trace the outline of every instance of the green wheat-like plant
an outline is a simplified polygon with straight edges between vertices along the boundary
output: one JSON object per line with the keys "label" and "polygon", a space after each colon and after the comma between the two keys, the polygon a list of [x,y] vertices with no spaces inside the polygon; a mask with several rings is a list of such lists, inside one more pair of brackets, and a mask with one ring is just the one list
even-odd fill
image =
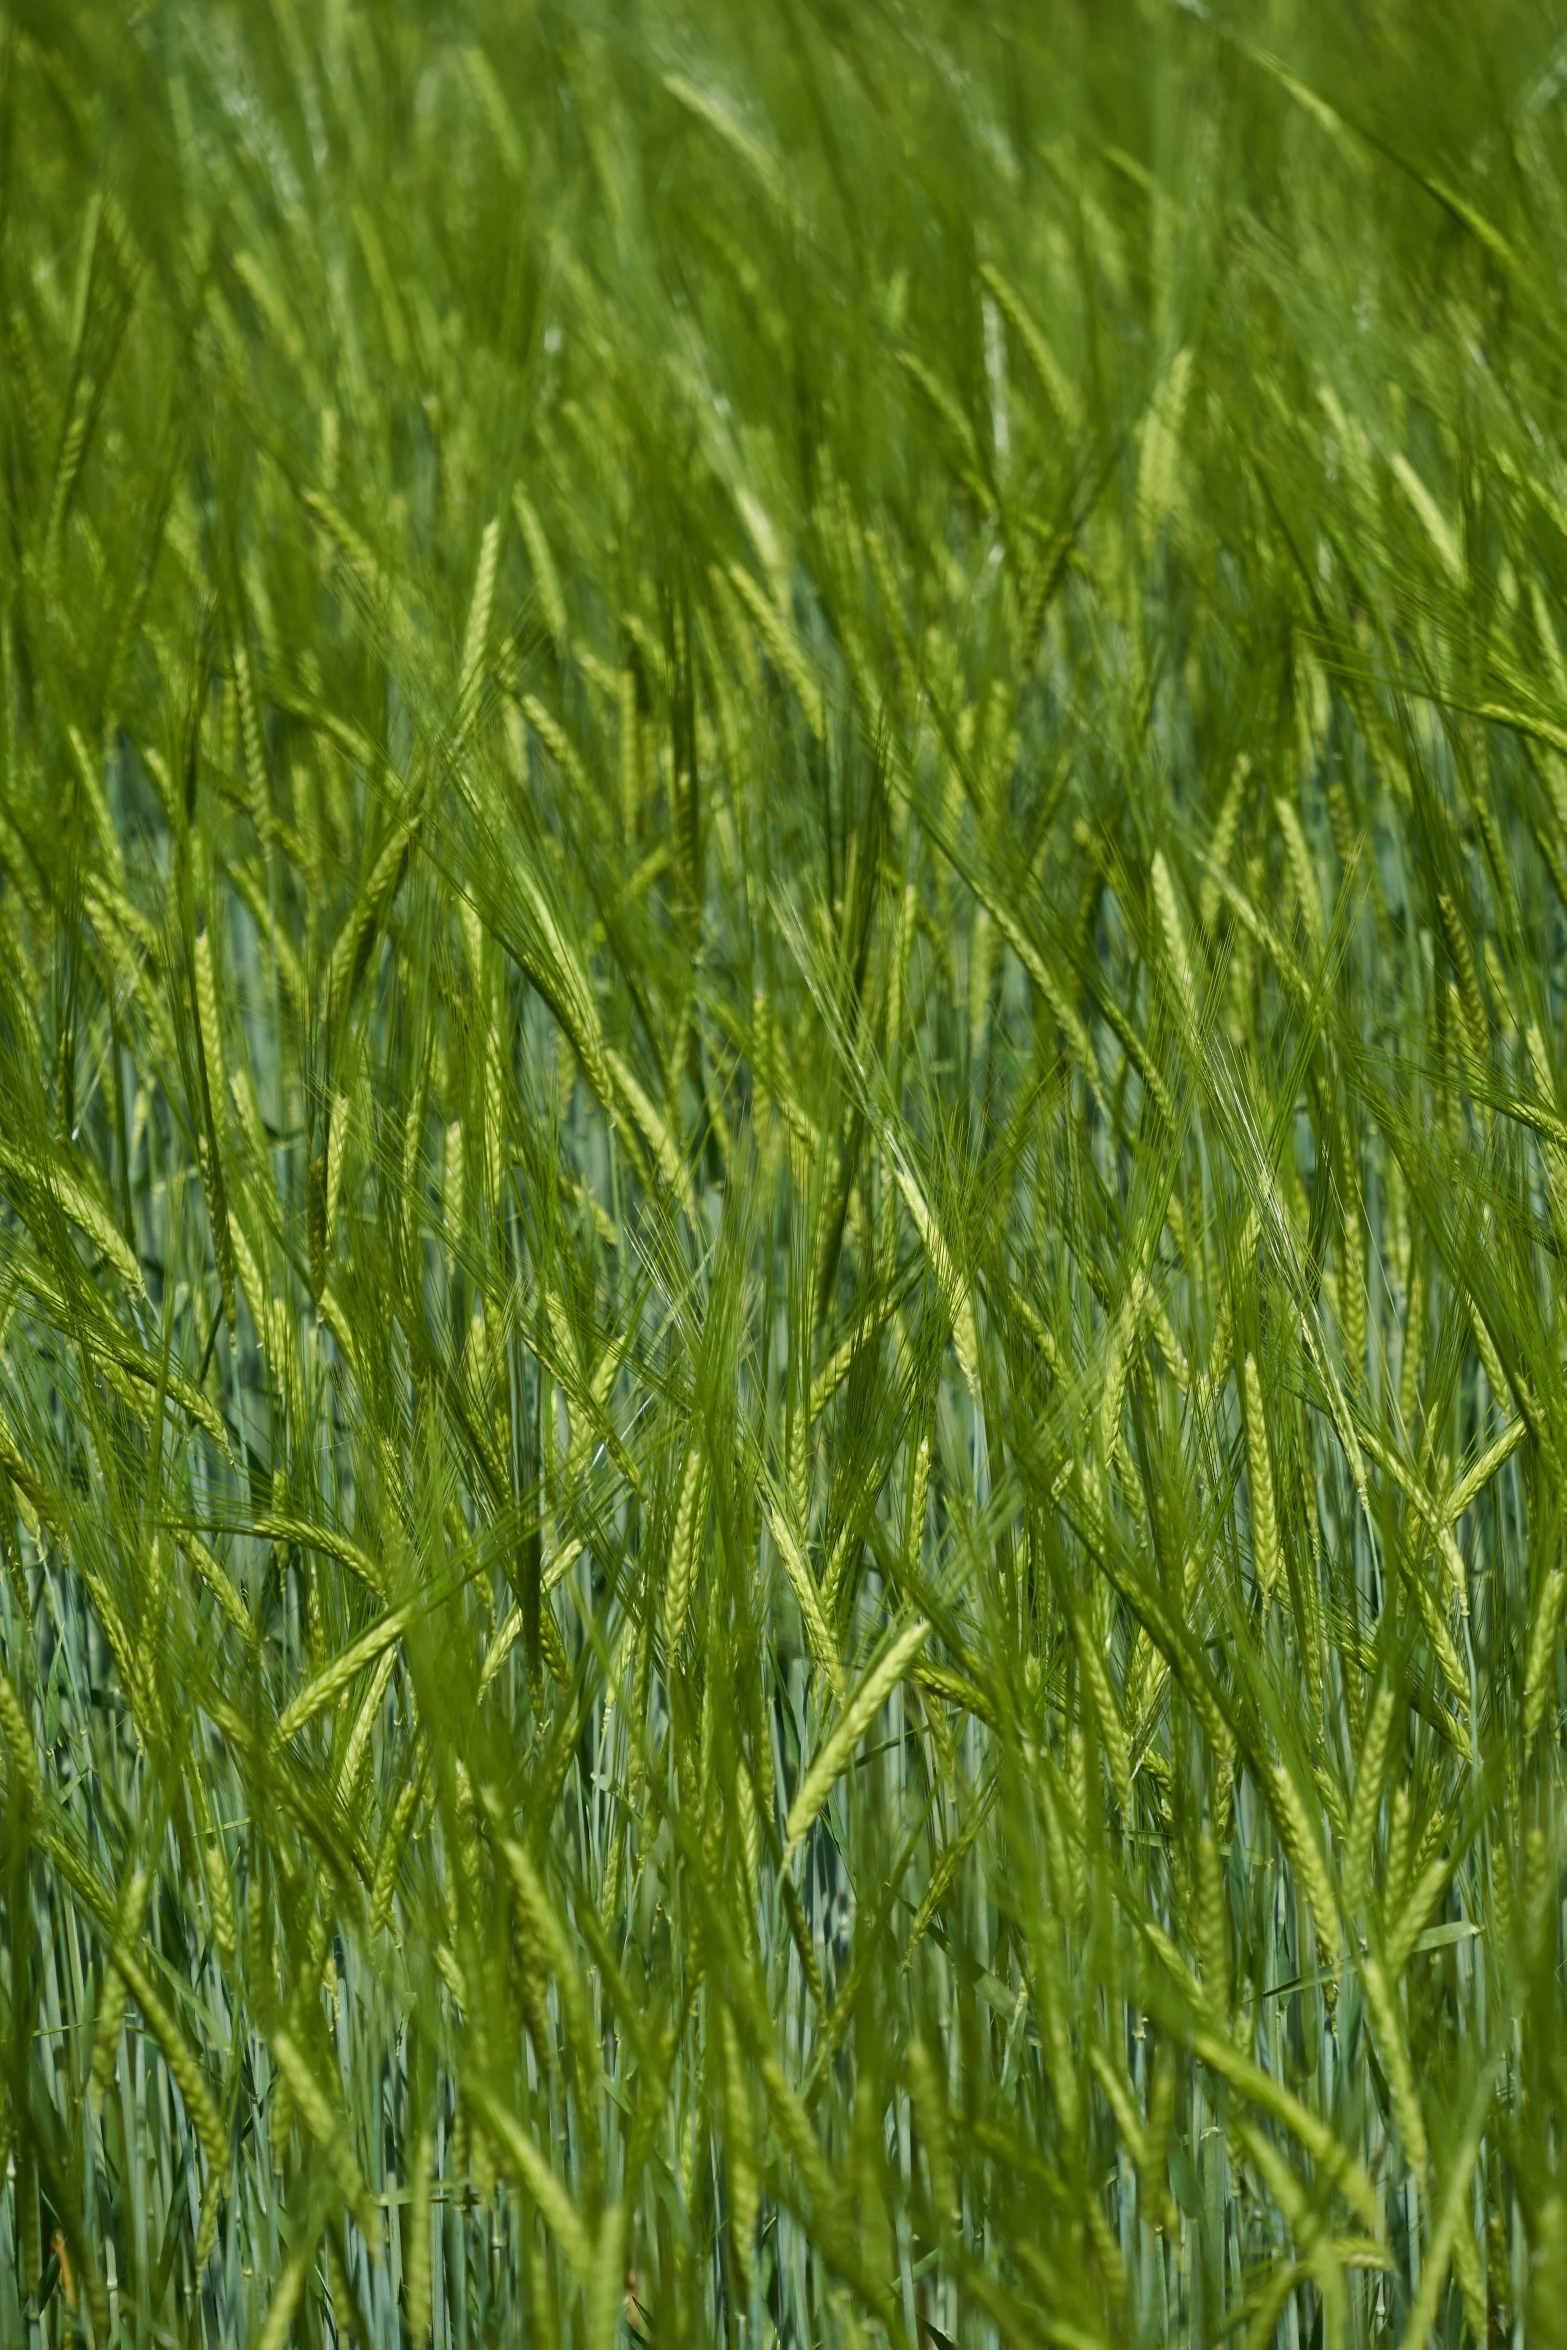
{"label": "green wheat-like plant", "polygon": [[766,2349],[1545,2344],[1567,2340],[1567,317],[1567,19],[1544,3],[866,0],[0,1],[0,2344]]}

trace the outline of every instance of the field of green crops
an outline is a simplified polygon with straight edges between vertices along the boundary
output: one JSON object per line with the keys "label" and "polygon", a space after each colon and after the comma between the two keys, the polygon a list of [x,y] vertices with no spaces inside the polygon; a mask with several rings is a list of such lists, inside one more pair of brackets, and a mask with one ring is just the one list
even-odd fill
{"label": "field of green crops", "polygon": [[1567,12],[1542,0],[446,0],[0,0],[0,2346],[536,2350],[1412,2350],[1567,2342]]}

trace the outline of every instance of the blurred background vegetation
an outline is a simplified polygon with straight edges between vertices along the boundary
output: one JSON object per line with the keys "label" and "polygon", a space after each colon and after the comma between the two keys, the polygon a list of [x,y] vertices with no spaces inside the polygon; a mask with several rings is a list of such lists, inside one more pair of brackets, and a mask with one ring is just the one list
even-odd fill
{"label": "blurred background vegetation", "polygon": [[1567,19],[1543,4],[1016,5],[278,0],[5,0],[0,62],[0,2338],[9,2343],[974,2346],[1567,2341],[1563,1726],[1567,1476]]}

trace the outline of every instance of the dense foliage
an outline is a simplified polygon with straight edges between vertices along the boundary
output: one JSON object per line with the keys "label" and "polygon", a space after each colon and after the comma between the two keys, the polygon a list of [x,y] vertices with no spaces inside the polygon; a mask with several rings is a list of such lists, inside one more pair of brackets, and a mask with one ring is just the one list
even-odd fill
{"label": "dense foliage", "polygon": [[1545,7],[885,0],[449,0],[6,0],[0,30],[0,2334],[5,2343],[677,2345],[1552,2342],[1567,2330],[1564,1711],[1567,1592],[1567,47]]}

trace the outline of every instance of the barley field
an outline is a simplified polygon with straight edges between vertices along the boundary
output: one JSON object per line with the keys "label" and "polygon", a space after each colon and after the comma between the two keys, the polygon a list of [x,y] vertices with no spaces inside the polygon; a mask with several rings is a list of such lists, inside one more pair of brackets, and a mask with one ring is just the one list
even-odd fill
{"label": "barley field", "polygon": [[0,1],[0,2345],[731,2350],[1415,2350],[1567,2343],[1567,11],[1539,0],[998,0],[140,0]]}

